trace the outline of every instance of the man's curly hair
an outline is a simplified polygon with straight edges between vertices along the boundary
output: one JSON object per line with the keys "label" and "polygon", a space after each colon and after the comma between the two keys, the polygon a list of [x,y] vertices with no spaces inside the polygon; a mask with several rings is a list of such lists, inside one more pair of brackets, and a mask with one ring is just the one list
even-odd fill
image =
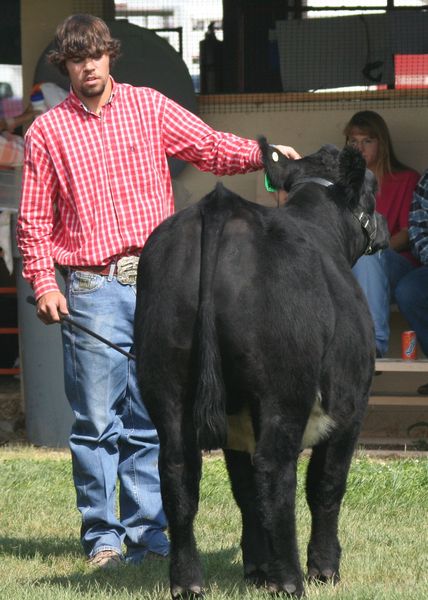
{"label": "man's curly hair", "polygon": [[104,54],[108,54],[110,58],[110,66],[112,66],[120,54],[120,41],[111,37],[110,30],[104,21],[98,17],[88,14],[77,14],[68,17],[63,23],[58,26],[54,42],[54,48],[48,55],[48,61],[59,69],[64,75],[68,74],[65,64],[67,60],[79,58],[84,59],[89,57],[94,58],[99,58]]}

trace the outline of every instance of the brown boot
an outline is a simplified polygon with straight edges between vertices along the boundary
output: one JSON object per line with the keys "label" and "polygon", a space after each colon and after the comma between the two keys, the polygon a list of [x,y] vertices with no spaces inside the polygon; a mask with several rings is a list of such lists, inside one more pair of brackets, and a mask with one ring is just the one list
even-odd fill
{"label": "brown boot", "polygon": [[122,561],[122,557],[117,551],[108,549],[109,550],[103,550],[97,553],[88,559],[88,564],[92,567],[96,568],[105,569],[115,568],[121,565]]}

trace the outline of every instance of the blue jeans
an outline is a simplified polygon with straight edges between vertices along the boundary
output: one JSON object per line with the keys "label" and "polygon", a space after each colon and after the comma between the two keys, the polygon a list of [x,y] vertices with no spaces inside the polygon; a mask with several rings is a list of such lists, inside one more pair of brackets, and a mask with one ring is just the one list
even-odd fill
{"label": "blue jeans", "polygon": [[[85,553],[90,557],[102,550],[112,549],[122,553],[122,542],[127,546],[127,559],[136,562],[143,559],[148,550],[163,555],[169,554],[169,543],[164,532],[167,525],[161,502],[158,462],[159,445],[157,433],[148,415],[137,388],[135,362],[84,332],[65,323],[62,327],[64,354],[65,390],[75,416],[70,438],[74,481],[77,497],[77,505],[82,517],[81,538]],[[121,284],[115,279],[87,272],[72,271],[68,277],[66,293],[70,317],[118,345],[127,351],[132,351],[136,287]],[[120,516],[116,517],[116,490],[117,478],[120,482],[119,508]]]}
{"label": "blue jeans", "polygon": [[391,276],[391,287],[392,297],[398,305],[400,311],[406,319],[411,327],[415,332],[419,343],[424,354],[428,357],[428,266],[423,266],[417,267],[405,259],[401,257],[401,261],[405,261],[408,265],[401,265],[402,269],[402,275],[397,280],[397,265]]}
{"label": "blue jeans", "polygon": [[389,319],[390,311],[389,307],[390,303],[390,289],[385,267],[385,251],[381,251],[371,255],[364,255],[357,261],[352,270],[366,297],[373,321],[375,330],[376,348],[380,355],[383,356],[387,353],[390,332]]}

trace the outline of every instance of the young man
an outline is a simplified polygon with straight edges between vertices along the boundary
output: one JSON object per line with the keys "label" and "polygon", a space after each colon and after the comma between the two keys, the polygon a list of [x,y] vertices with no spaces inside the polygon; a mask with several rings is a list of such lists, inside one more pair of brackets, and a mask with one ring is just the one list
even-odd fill
{"label": "young man", "polygon": [[[110,76],[110,67],[119,54],[119,42],[111,38],[109,29],[101,19],[88,15],[73,15],[57,28],[55,48],[49,59],[70,77],[71,92],[63,102],[37,119],[27,133],[22,199],[18,224],[18,242],[24,263],[23,275],[33,286],[39,318],[47,324],[54,323],[67,314],[128,351],[132,348],[136,266],[141,249],[152,230],[173,212],[173,199],[167,157],[174,156],[192,163],[199,169],[221,175],[247,172],[263,168],[257,142],[215,131],[198,118],[155,90],[116,83]],[[63,324],[62,328],[65,372],[65,389],[75,417],[70,439],[77,504],[82,516],[81,543],[91,563],[100,567],[116,566],[122,560],[122,542],[127,546],[126,560],[140,562],[148,552],[164,556],[168,554],[168,541],[164,532],[166,524],[161,502],[158,473],[158,437],[137,390],[134,363],[118,352]],[[66,278],[66,295],[60,293],[55,278],[54,264],[59,265]],[[120,519],[115,516],[115,493],[117,476],[120,481]],[[280,150],[292,159],[300,157],[292,148],[279,146]]]}

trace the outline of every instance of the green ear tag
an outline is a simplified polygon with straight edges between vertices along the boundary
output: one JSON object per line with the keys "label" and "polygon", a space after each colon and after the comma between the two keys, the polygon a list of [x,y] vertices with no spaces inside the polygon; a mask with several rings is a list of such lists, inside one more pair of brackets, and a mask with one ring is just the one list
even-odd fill
{"label": "green ear tag", "polygon": [[265,176],[264,181],[265,189],[269,192],[273,192],[277,191],[277,188],[273,187],[273,186],[268,176],[267,172],[265,172]]}

